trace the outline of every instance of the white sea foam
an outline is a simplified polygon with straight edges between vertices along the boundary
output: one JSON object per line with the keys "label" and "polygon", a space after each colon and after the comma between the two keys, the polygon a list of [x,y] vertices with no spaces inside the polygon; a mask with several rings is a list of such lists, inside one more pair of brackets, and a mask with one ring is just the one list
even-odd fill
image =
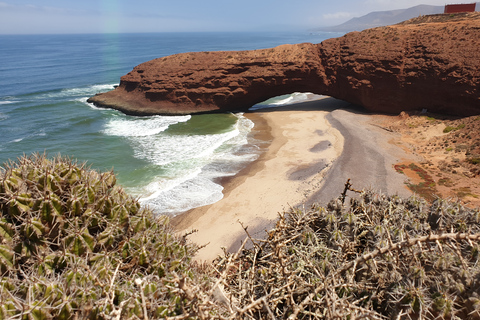
{"label": "white sea foam", "polygon": [[7,142],[9,144],[14,143],[12,144],[21,142],[26,139],[28,140],[29,139],[40,136],[46,136],[46,134],[45,129],[41,129],[36,132],[28,134],[25,135],[25,136],[18,138],[12,140]]}
{"label": "white sea foam", "polygon": [[10,104],[15,103],[15,101],[5,100],[4,101],[0,101],[0,105]]}
{"label": "white sea foam", "polygon": [[183,171],[181,176],[174,179],[168,178],[164,178],[166,177],[156,179],[144,188],[145,192],[143,195],[142,199],[146,200],[150,200],[158,197],[162,193],[167,192],[184,183],[189,180],[191,180],[195,178],[202,172],[201,168],[193,168],[192,172],[187,172]]}
{"label": "white sea foam", "polygon": [[188,180],[167,191],[161,192],[147,198],[140,199],[141,203],[149,207],[155,211],[170,214],[174,214],[186,211],[193,208],[215,203],[223,198],[223,187],[207,178],[197,176],[196,178]]}
{"label": "white sea foam", "polygon": [[67,98],[71,97],[74,100],[78,100],[78,96],[87,96],[87,98],[96,94],[114,89],[117,84],[106,84],[102,85],[92,85],[83,87],[60,89],[62,90],[55,90],[47,92],[36,94],[36,99],[50,99]]}
{"label": "white sea foam", "polygon": [[173,178],[160,177],[156,179],[141,190],[136,190],[141,192],[142,196],[139,200],[142,204],[147,206],[158,212],[172,214],[185,211],[197,207],[213,203],[220,200],[223,196],[222,192],[223,187],[215,183],[207,177],[201,176],[203,170],[199,168],[195,168],[190,172],[181,171],[183,175]]}
{"label": "white sea foam", "polygon": [[261,109],[270,108],[288,105],[298,103],[317,100],[323,98],[323,96],[307,92],[306,93],[296,92],[294,93],[280,96],[272,98],[260,103],[253,106],[248,110],[252,110],[250,111]]}
{"label": "white sea foam", "polygon": [[201,135],[166,135],[138,137],[132,145],[136,157],[146,160],[156,165],[166,165],[181,162],[189,161],[197,159],[207,158],[219,147],[225,142],[239,134],[239,132],[237,129],[223,134]]}
{"label": "white sea foam", "polygon": [[[189,161],[194,161],[196,165],[204,165],[211,161],[218,160],[226,156],[231,157],[233,152],[237,151],[236,149],[247,143],[247,136],[254,125],[252,121],[246,118],[241,114],[236,115],[238,119],[231,131],[219,134],[199,135],[167,135],[169,134],[143,136],[137,137],[132,145],[135,152],[136,157],[147,160],[156,165],[166,165]],[[215,151],[221,147],[226,150],[215,153]],[[162,119],[171,117],[161,117]],[[172,117],[173,118],[183,118],[181,117]]]}
{"label": "white sea foam", "polygon": [[93,85],[85,87],[71,88],[61,90],[57,95],[57,96],[62,97],[74,96],[93,95],[97,93],[113,90],[117,84],[105,84],[103,85]]}
{"label": "white sea foam", "polygon": [[240,134],[235,138],[233,142],[237,145],[243,145],[248,143],[247,136],[251,131],[254,127],[254,122],[253,122],[249,119],[245,117],[244,117],[243,113],[238,113],[240,114],[235,114],[235,115],[238,119],[236,126],[240,132]]}
{"label": "white sea foam", "polygon": [[122,116],[111,120],[105,125],[104,133],[108,135],[128,137],[142,137],[155,135],[166,130],[171,125],[182,122],[188,121],[191,117],[189,114],[185,116],[169,116],[167,117],[163,116],[141,117],[126,117]]}
{"label": "white sea foam", "polygon": [[74,100],[77,101],[78,101],[88,106],[93,109],[98,110],[113,110],[110,108],[105,108],[99,107],[92,103],[89,103],[87,100],[90,98],[88,97],[84,97],[80,98]]}
{"label": "white sea foam", "polygon": [[92,109],[101,110],[105,110],[108,108],[101,108],[96,106],[92,103],[87,102],[87,100],[90,98],[88,97],[81,97],[83,98],[78,98],[74,100],[82,103],[92,108]]}
{"label": "white sea foam", "polygon": [[[214,181],[220,177],[234,175],[241,168],[241,164],[256,159],[259,154],[250,152],[241,152],[242,147],[248,143],[247,137],[254,125],[252,121],[246,118],[241,114],[236,114],[238,119],[230,131],[224,133],[205,135],[181,135],[169,134],[167,130],[156,133],[147,127],[146,131],[153,133],[148,135],[131,134],[125,135],[128,126],[111,120],[108,129],[104,131],[108,134],[124,135],[130,142],[136,157],[163,168],[162,176],[157,177],[146,186],[138,188],[132,192],[142,196],[141,202],[158,212],[174,214],[197,207],[213,203],[223,198],[223,187]],[[152,122],[156,119],[171,118],[158,116],[149,118]],[[173,117],[177,120],[186,120],[181,117]],[[131,131],[136,132],[135,128],[129,127]],[[139,127],[143,127],[140,122],[136,122]]]}
{"label": "white sea foam", "polygon": [[249,144],[248,137],[248,133],[250,133],[254,126],[253,122],[247,118],[243,116],[243,113],[235,114],[238,119],[235,125],[235,131],[239,133],[222,143],[222,147],[226,152],[217,152],[213,153],[210,157],[211,161],[222,161],[227,163],[234,162],[249,162],[254,160],[258,157],[258,153],[261,151],[257,148],[248,150],[248,152],[241,152],[245,145]]}

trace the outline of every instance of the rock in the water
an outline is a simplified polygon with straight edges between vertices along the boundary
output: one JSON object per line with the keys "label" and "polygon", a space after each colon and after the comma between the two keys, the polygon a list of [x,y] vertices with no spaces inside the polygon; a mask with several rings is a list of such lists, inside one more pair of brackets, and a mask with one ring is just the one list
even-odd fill
{"label": "rock in the water", "polygon": [[171,115],[207,112],[244,110],[271,97],[296,92],[309,92],[327,95],[353,103],[375,112],[396,113],[406,110],[426,110],[433,112],[461,115],[480,114],[480,13],[456,15],[437,15],[418,18],[396,25],[349,33],[342,37],[329,39],[319,44],[306,43],[293,45],[284,45],[271,49],[240,51],[184,53],[156,59],[140,64],[122,78],[119,87],[109,92],[98,94],[88,100],[94,104],[120,110],[126,113],[138,115],[161,114]]}

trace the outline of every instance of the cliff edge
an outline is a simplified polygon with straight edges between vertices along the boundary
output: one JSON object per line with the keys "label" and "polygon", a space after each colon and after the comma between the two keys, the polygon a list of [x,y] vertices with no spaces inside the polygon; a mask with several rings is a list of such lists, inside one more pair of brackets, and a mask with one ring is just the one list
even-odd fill
{"label": "cliff edge", "polygon": [[270,49],[243,51],[184,53],[156,59],[140,64],[129,73],[121,78],[120,85],[112,91],[95,95],[87,101],[99,106],[117,109],[129,114],[138,115],[162,114],[167,115],[246,110],[253,105],[274,96],[300,91],[327,95],[359,105],[372,112],[397,113],[402,111],[426,109],[431,112],[459,115],[480,114],[480,13],[451,15],[435,15],[416,18],[396,25],[349,33],[341,37],[326,40],[319,44],[307,43],[281,46]]}

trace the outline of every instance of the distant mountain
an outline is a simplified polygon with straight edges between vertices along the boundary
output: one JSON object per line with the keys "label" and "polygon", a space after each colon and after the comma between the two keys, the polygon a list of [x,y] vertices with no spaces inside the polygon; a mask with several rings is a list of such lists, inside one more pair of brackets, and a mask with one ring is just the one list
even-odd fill
{"label": "distant mountain", "polygon": [[[387,11],[372,12],[366,15],[352,19],[342,24],[336,26],[317,28],[311,30],[313,31],[347,32],[354,31],[359,31],[370,28],[395,24],[403,21],[423,15],[438,14],[444,12],[444,6],[419,5],[407,9],[403,9]],[[477,11],[480,7],[480,3],[477,3]]]}

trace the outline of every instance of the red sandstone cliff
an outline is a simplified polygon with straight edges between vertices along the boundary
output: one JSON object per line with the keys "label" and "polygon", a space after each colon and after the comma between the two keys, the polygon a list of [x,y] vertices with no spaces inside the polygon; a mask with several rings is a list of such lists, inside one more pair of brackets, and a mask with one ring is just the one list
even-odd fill
{"label": "red sandstone cliff", "polygon": [[342,37],[327,40],[319,44],[284,45],[271,49],[231,52],[203,52],[179,54],[153,60],[139,65],[121,79],[120,86],[112,91],[94,96],[89,101],[101,106],[111,107],[130,114],[182,114],[215,111],[244,110],[255,104],[274,96],[298,91],[329,95],[364,107],[370,111],[392,113],[408,110],[426,109],[433,112],[467,115],[480,113],[480,13],[453,16],[447,15],[426,16],[397,25],[350,33]]}
{"label": "red sandstone cliff", "polygon": [[97,95],[89,100],[97,104],[122,110],[127,113],[140,114],[153,114],[157,113],[168,114],[191,113],[220,110],[224,111],[244,109],[273,96],[299,91],[318,91],[323,70],[319,58],[319,48],[314,44],[282,45],[272,49],[232,52],[206,52],[184,53],[157,59],[140,64],[129,73],[121,78],[120,86],[112,91]]}

